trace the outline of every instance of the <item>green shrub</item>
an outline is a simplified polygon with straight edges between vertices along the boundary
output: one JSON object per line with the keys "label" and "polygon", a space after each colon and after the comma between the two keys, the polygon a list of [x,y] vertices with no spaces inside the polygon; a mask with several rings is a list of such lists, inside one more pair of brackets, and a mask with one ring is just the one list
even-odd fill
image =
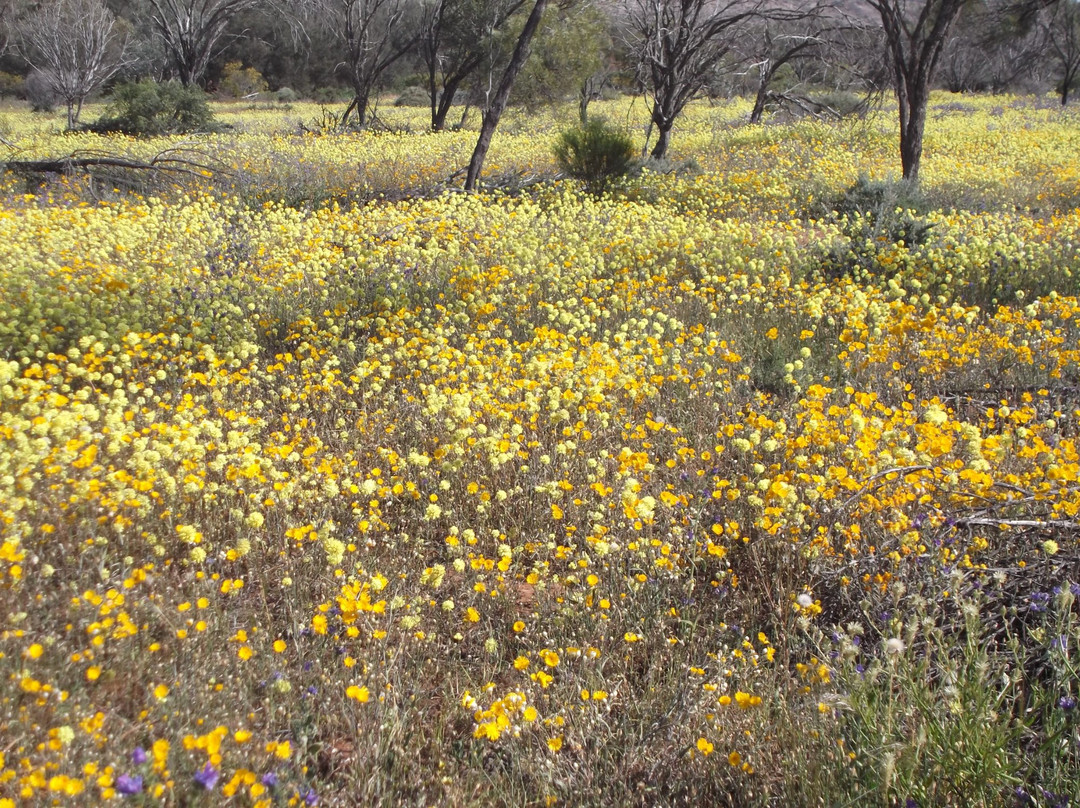
{"label": "green shrub", "polygon": [[561,169],[568,175],[583,182],[587,191],[596,195],[602,194],[610,185],[612,181],[627,174],[634,166],[634,152],[633,141],[629,135],[612,127],[601,119],[592,119],[582,127],[576,127],[562,132],[554,148],[554,154]]}
{"label": "green shrub", "polygon": [[914,609],[906,621],[894,617],[883,627],[885,637],[859,636],[872,622],[850,624],[853,634],[837,628],[830,658],[838,659],[834,672],[835,700],[843,742],[851,751],[858,794],[877,796],[881,805],[1003,805],[1023,780],[1023,767],[1036,762],[1037,754],[1017,755],[1029,730],[1023,702],[1032,703],[1030,685],[1023,677],[1024,660],[1008,647],[1007,639],[988,629],[980,615],[986,599],[974,595],[928,602],[913,593]]}
{"label": "green shrub", "polygon": [[197,87],[185,87],[178,82],[159,83],[148,78],[141,81],[121,84],[113,90],[111,101],[103,117],[89,127],[95,131],[116,132],[139,136],[153,136],[213,131],[220,128],[215,122],[205,94]]}
{"label": "green shrub", "polygon": [[820,113],[839,118],[865,115],[869,108],[869,101],[866,96],[847,90],[829,90],[810,94],[810,100]]}
{"label": "green shrub", "polygon": [[24,81],[22,77],[18,75],[2,71],[0,71],[0,99],[4,99],[13,96],[17,96],[24,92]]}
{"label": "green shrub", "polygon": [[430,95],[428,91],[421,87],[415,86],[411,86],[405,88],[394,102],[394,107],[428,107],[430,104]]}
{"label": "green shrub", "polygon": [[242,98],[259,94],[267,89],[267,84],[260,72],[252,67],[244,67],[240,61],[229,62],[225,67],[220,84],[220,88],[223,95],[236,99]]}
{"label": "green shrub", "polygon": [[932,224],[923,217],[931,208],[917,186],[904,180],[875,181],[861,175],[833,204],[829,215],[837,217],[842,231],[848,239],[847,243],[835,246],[825,255],[822,270],[827,277],[838,277],[853,274],[861,270],[889,278],[901,268],[894,263],[883,266],[879,260],[879,250],[898,243],[909,250],[926,243]]}
{"label": "green shrub", "polygon": [[348,88],[332,86],[318,87],[311,94],[312,100],[320,104],[332,104],[341,103],[352,98],[352,91]]}
{"label": "green shrub", "polygon": [[860,175],[856,182],[851,186],[834,202],[833,209],[836,213],[843,215],[859,214],[880,218],[884,218],[898,209],[924,215],[929,207],[917,185],[905,180],[872,180],[865,175]]}
{"label": "green shrub", "polygon": [[48,78],[42,70],[33,69],[26,77],[23,83],[23,94],[34,112],[51,113],[57,101],[56,95]]}

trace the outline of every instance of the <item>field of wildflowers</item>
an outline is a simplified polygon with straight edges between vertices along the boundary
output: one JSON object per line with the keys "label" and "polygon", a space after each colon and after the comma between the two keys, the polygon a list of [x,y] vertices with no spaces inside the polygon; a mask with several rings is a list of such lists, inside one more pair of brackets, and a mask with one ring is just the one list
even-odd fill
{"label": "field of wildflowers", "polygon": [[[190,142],[229,169],[212,182],[142,197],[74,176],[32,189],[6,179],[0,216],[0,746],[0,805],[92,805],[1068,805],[1080,802],[1080,128],[1075,113],[1037,99],[940,97],[930,110],[922,211],[831,212],[859,175],[882,181],[897,170],[891,110],[854,122],[741,126],[744,102],[694,108],[673,141],[676,157],[695,160],[695,172],[645,173],[598,199],[556,179],[550,149],[562,112],[510,119],[497,137],[488,170],[525,188],[476,196],[443,191],[467,159],[471,133],[418,134],[402,109],[383,114],[400,132],[340,135],[301,130],[303,110],[226,110],[234,131]],[[104,149],[145,157],[177,143],[61,135],[38,116],[5,111],[3,136],[25,157]],[[610,103],[611,120],[644,121],[641,105]]]}

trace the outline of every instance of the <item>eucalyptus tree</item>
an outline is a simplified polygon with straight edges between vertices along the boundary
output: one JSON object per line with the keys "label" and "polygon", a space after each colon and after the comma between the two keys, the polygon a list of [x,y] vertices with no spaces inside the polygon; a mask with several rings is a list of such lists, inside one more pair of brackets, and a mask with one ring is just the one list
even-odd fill
{"label": "eucalyptus tree", "polygon": [[354,119],[358,127],[368,124],[371,100],[389,68],[414,50],[421,33],[421,5],[415,0],[307,0],[309,20],[331,36],[338,54],[337,74],[347,82],[354,95],[338,123],[343,125]]}
{"label": "eucalyptus tree", "polygon": [[40,6],[21,21],[17,29],[21,53],[51,92],[66,105],[68,129],[77,125],[83,104],[87,98],[123,67],[126,39],[117,23],[117,19],[101,0],[54,0]]}
{"label": "eucalyptus tree", "polygon": [[187,86],[202,83],[207,69],[234,19],[240,13],[263,5],[266,0],[145,0],[148,5],[150,22],[165,52],[168,63],[181,83]]}
{"label": "eucalyptus tree", "polygon": [[549,0],[534,0],[531,10],[518,36],[509,60],[502,72],[495,90],[483,114],[481,129],[468,166],[464,186],[467,191],[474,190],[480,178],[492,138],[508,103],[514,83],[524,67],[529,56],[532,40],[539,28]]}
{"label": "eucalyptus tree", "polygon": [[888,61],[893,78],[899,113],[901,166],[904,179],[915,183],[919,181],[927,107],[935,73],[953,25],[968,0],[862,0],[877,16],[883,33]]}
{"label": "eucalyptus tree", "polygon": [[523,8],[525,0],[428,0],[423,9],[417,47],[425,68],[430,102],[432,131],[441,131],[444,127],[447,116],[462,86],[486,65],[493,68],[500,35],[512,22],[516,13]]}
{"label": "eucalyptus tree", "polygon": [[550,5],[533,42],[533,55],[518,78],[511,97],[512,104],[533,108],[542,104],[558,104],[572,96],[578,99],[579,115],[583,124],[587,121],[587,105],[597,98],[611,72],[613,49],[609,18],[598,5],[590,4],[570,9]]}
{"label": "eucalyptus tree", "polygon": [[1046,11],[1043,24],[1043,38],[1046,45],[1046,50],[1057,70],[1059,95],[1062,107],[1067,105],[1070,93],[1080,75],[1080,2],[1076,0],[1062,0]]}
{"label": "eucalyptus tree", "polygon": [[651,153],[654,158],[662,158],[667,152],[674,123],[689,102],[705,88],[718,65],[731,51],[744,25],[760,15],[763,7],[763,0],[626,0],[623,12],[629,54],[635,64],[638,81],[650,101],[651,124],[657,129],[658,137]]}

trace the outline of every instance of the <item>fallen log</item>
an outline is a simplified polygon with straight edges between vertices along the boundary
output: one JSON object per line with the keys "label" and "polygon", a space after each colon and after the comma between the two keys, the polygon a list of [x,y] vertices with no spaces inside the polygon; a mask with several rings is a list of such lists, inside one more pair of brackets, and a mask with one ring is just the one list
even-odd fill
{"label": "fallen log", "polygon": [[[74,152],[64,157],[28,160],[10,159],[0,161],[0,170],[26,177],[47,177],[51,175],[63,175],[86,174],[92,177],[102,173],[122,185],[142,184],[154,177],[177,179],[183,177],[195,179],[210,179],[227,172],[223,166],[216,164],[201,151],[184,147],[174,147],[160,152],[147,161],[103,152],[84,151]],[[143,177],[139,182],[131,183],[130,174]]]}

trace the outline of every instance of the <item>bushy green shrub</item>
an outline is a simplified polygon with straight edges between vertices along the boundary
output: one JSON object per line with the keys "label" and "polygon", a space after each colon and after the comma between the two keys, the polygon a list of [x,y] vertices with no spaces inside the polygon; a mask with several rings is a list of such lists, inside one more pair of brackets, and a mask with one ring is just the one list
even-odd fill
{"label": "bushy green shrub", "polygon": [[215,123],[206,95],[198,87],[186,87],[175,81],[160,83],[148,78],[138,82],[130,82],[119,85],[113,90],[110,103],[103,117],[89,127],[95,131],[116,132],[139,136],[154,136],[219,130],[220,126]]}
{"label": "bushy green shrub", "polygon": [[238,61],[226,63],[220,84],[220,88],[223,95],[236,99],[257,95],[267,89],[267,84],[261,73],[253,67],[244,67],[242,63]]}
{"label": "bushy green shrub", "polygon": [[421,87],[415,86],[411,86],[405,88],[394,102],[394,107],[428,107],[430,104],[430,95],[428,91]]}
{"label": "bushy green shrub", "polygon": [[592,119],[582,127],[576,127],[562,132],[554,148],[554,154],[561,169],[568,175],[583,182],[587,191],[596,195],[602,194],[610,185],[612,181],[627,174],[634,166],[634,146],[630,136],[599,119]]}
{"label": "bushy green shrub", "polygon": [[4,99],[12,96],[16,96],[24,92],[24,79],[18,75],[2,71],[0,71],[0,99]]}
{"label": "bushy green shrub", "polygon": [[52,113],[57,100],[56,95],[48,78],[41,70],[33,69],[26,77],[23,83],[23,94],[34,112]]}
{"label": "bushy green shrub", "polygon": [[833,204],[829,215],[837,217],[842,231],[848,238],[848,243],[836,246],[824,257],[822,270],[827,277],[839,277],[863,270],[890,278],[900,267],[893,263],[882,265],[879,259],[879,250],[890,245],[900,244],[910,250],[926,243],[932,224],[924,218],[930,207],[918,186],[904,180],[873,180],[861,175]]}
{"label": "bushy green shrub", "polygon": [[870,106],[868,97],[849,90],[827,90],[822,92],[812,93],[809,100],[818,109],[819,113],[840,118],[865,115]]}
{"label": "bushy green shrub", "polygon": [[320,104],[334,104],[344,102],[352,98],[352,93],[350,89],[342,87],[330,86],[323,86],[315,89],[311,94],[312,100]]}
{"label": "bushy green shrub", "polygon": [[847,189],[833,204],[833,210],[840,215],[860,214],[882,219],[899,209],[921,215],[928,211],[929,206],[918,186],[906,180],[873,180],[865,175],[860,175],[854,184]]}

